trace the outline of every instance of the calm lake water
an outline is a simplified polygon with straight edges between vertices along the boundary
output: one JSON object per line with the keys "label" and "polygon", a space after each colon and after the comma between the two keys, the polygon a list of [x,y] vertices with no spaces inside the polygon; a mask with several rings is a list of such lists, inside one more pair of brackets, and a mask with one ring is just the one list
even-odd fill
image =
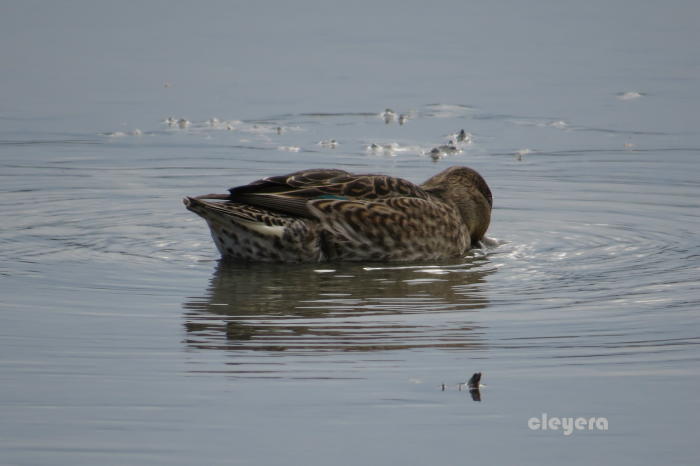
{"label": "calm lake water", "polygon": [[[4,5],[0,19],[0,361],[0,465],[193,464],[423,465],[428,464],[697,464],[700,369],[700,127],[700,35],[696,2],[506,2],[487,6],[462,2],[357,3],[338,5],[305,1],[254,6],[227,3],[153,3],[141,7],[85,2]],[[181,197],[216,192],[266,176],[314,167],[393,174],[419,183],[450,165],[468,165],[483,174],[495,196],[490,236],[497,244],[444,263],[397,264],[240,265],[220,262],[204,221],[184,209]],[[608,430],[531,430],[528,420],[547,417],[605,417]],[[463,129],[473,136],[460,153],[433,160],[427,153]],[[480,403],[457,386],[477,370],[483,374]],[[405,124],[381,118],[385,107],[406,116]]]}

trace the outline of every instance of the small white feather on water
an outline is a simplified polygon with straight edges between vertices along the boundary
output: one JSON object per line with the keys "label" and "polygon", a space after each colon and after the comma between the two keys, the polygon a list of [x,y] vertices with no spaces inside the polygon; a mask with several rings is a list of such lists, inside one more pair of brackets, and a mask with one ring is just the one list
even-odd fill
{"label": "small white feather on water", "polygon": [[629,92],[620,93],[617,95],[618,99],[623,100],[632,100],[637,99],[643,96],[645,94],[635,91],[627,91]]}

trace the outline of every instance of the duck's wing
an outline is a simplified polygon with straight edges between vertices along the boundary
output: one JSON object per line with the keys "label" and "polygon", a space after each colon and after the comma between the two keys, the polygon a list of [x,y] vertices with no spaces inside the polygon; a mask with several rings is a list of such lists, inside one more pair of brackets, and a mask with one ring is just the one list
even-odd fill
{"label": "duck's wing", "polygon": [[229,200],[235,202],[273,210],[290,215],[312,218],[317,217],[308,206],[308,201],[322,199],[370,201],[396,197],[406,197],[428,199],[430,195],[418,186],[406,180],[390,176],[369,174],[363,175],[352,174],[341,170],[312,169],[279,176],[270,177],[255,181],[247,185],[231,188]]}
{"label": "duck's wing", "polygon": [[196,197],[187,197],[182,200],[187,209],[197,214],[206,219],[211,219],[213,214],[217,214],[226,218],[232,218],[238,221],[260,223],[270,225],[282,225],[284,218],[261,209],[251,206],[238,203],[222,202],[214,202]]}
{"label": "duck's wing", "polygon": [[229,192],[233,195],[245,193],[277,193],[297,189],[334,183],[336,178],[352,175],[346,171],[334,169],[311,169],[294,172],[289,174],[263,178],[252,182],[246,185],[230,188]]}

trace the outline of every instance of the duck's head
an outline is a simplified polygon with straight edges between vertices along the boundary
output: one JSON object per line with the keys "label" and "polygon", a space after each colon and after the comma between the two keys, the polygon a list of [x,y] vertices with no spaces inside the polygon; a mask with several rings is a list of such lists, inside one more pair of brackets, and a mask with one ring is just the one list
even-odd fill
{"label": "duck's head", "polygon": [[427,180],[421,187],[443,201],[456,207],[469,231],[473,243],[481,240],[488,229],[492,206],[492,194],[486,182],[481,175],[471,168],[459,166],[449,168]]}

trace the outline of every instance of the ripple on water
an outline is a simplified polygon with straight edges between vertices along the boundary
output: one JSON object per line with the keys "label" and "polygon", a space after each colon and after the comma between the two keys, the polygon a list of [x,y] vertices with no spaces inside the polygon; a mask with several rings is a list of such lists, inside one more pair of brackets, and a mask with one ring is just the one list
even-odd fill
{"label": "ripple on water", "polygon": [[[529,364],[578,364],[590,359],[602,364],[640,363],[654,357],[680,361],[697,341],[689,312],[697,302],[698,246],[697,183],[691,169],[697,150],[634,151],[570,147],[528,153],[521,163],[483,153],[456,154],[450,163],[474,165],[494,188],[495,207],[491,232],[502,240],[455,263],[410,265],[340,264],[317,266],[287,266],[216,264],[213,273],[208,269],[216,257],[205,224],[185,211],[179,202],[182,195],[221,189],[271,174],[316,166],[345,166],[357,171],[382,171],[421,181],[439,170],[415,148],[430,147],[477,112],[466,105],[427,105],[411,114],[411,131],[418,131],[427,120],[443,119],[446,123],[423,140],[386,139],[376,112],[288,115],[263,121],[215,120],[152,132],[123,144],[93,138],[90,144],[22,144],[10,146],[19,153],[3,162],[3,213],[11,227],[0,230],[0,275],[38,277],[67,263],[79,264],[88,272],[125,264],[139,280],[139,273],[173,278],[173,271],[191,267],[210,277],[208,287],[182,302],[186,347],[198,350],[222,350],[243,354],[320,354],[438,348],[500,355]],[[573,138],[581,127],[562,119],[515,118],[517,128],[539,134],[541,125]],[[469,120],[477,134],[493,134],[488,125],[512,126],[513,116]],[[365,148],[372,141],[402,141],[391,146],[397,157],[370,157]],[[113,283],[88,279],[73,287],[135,289],[114,277]],[[333,137],[355,152],[348,154],[317,146]],[[28,162],[21,151],[34,156],[37,146],[55,151],[38,163]],[[595,137],[615,137],[617,133],[585,131]],[[497,155],[498,142],[480,138]],[[193,162],[192,147],[202,153]]]}

